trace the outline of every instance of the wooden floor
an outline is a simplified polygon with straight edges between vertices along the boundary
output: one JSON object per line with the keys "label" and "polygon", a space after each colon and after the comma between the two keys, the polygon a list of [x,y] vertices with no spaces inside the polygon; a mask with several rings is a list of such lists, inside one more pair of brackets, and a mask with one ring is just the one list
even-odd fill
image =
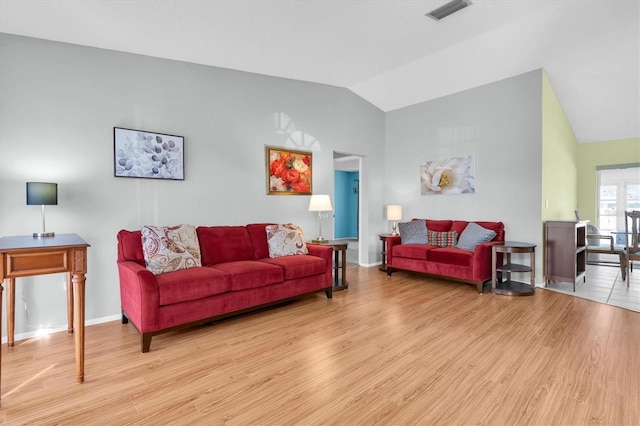
{"label": "wooden floor", "polygon": [[210,325],[153,337],[150,353],[140,353],[139,336],[132,326],[113,322],[86,328],[86,383],[75,383],[73,336],[59,333],[2,347],[2,403],[0,421],[4,424],[120,425],[125,424],[224,424],[239,425],[334,424],[341,425],[374,424],[393,425],[437,424],[640,425],[640,313],[540,289],[531,297],[511,297],[477,293],[473,286],[399,273],[390,278],[376,268],[348,268],[350,287],[327,300],[322,292],[287,305]]}

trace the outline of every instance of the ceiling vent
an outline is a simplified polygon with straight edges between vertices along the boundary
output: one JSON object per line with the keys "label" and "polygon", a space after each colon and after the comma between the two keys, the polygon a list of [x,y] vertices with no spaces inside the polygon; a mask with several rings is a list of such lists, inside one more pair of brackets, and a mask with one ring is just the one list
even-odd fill
{"label": "ceiling vent", "polygon": [[426,16],[438,21],[472,4],[471,0],[453,0],[448,3],[426,14]]}

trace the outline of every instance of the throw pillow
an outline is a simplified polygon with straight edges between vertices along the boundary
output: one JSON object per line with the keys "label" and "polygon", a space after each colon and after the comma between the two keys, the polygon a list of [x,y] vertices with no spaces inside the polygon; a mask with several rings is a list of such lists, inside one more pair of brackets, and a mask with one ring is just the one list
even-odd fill
{"label": "throw pillow", "polygon": [[267,240],[269,252],[269,257],[273,258],[292,255],[303,255],[309,253],[305,242],[302,229],[298,226],[291,224],[285,224],[281,225],[266,225]]}
{"label": "throw pillow", "polygon": [[429,244],[434,246],[443,247],[454,247],[457,245],[458,235],[456,231],[442,232],[432,231],[428,230],[428,236]]}
{"label": "throw pillow", "polygon": [[169,227],[143,226],[141,230],[142,236],[142,244],[144,257],[147,269],[151,271],[154,275],[201,266],[201,261],[200,248],[195,226],[191,225],[181,225]]}
{"label": "throw pillow", "polygon": [[398,225],[401,238],[401,244],[428,244],[428,236],[426,224],[426,220],[412,220],[414,221],[399,223]]}
{"label": "throw pillow", "polygon": [[461,234],[456,247],[474,252],[476,245],[490,241],[497,235],[495,231],[486,229],[471,221],[466,227]]}

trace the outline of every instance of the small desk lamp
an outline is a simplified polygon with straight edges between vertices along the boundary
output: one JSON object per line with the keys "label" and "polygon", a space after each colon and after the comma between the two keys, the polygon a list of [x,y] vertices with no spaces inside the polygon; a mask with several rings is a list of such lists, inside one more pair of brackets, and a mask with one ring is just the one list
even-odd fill
{"label": "small desk lamp", "polygon": [[54,232],[46,232],[45,227],[45,205],[57,205],[57,183],[33,182],[26,182],[26,205],[42,205],[42,233],[33,233],[33,237],[39,238],[52,237],[56,236]]}
{"label": "small desk lamp", "polygon": [[393,221],[392,228],[392,234],[390,235],[396,236],[400,234],[397,231],[397,225],[396,221],[402,220],[402,205],[387,205],[387,220]]}
{"label": "small desk lamp", "polygon": [[322,237],[321,225],[322,221],[322,211],[332,211],[332,207],[329,195],[312,195],[310,201],[308,211],[318,211],[318,216],[319,230],[317,238],[312,240],[312,242],[320,243],[328,241]]}

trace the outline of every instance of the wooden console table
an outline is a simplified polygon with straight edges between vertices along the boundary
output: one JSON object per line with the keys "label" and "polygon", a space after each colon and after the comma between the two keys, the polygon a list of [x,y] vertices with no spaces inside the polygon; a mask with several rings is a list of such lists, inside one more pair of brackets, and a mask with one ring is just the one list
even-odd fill
{"label": "wooden console table", "polygon": [[[84,377],[85,275],[87,271],[87,249],[90,245],[76,234],[59,234],[54,237],[46,238],[36,238],[32,236],[13,236],[0,238],[0,298],[4,289],[2,285],[6,278],[7,286],[7,336],[8,346],[14,346],[15,298],[15,278],[57,273],[67,273],[67,309],[68,333],[75,333],[76,374],[78,383],[83,383]],[[2,309],[0,303],[0,325]],[[0,359],[0,381],[1,379],[1,357]]]}

